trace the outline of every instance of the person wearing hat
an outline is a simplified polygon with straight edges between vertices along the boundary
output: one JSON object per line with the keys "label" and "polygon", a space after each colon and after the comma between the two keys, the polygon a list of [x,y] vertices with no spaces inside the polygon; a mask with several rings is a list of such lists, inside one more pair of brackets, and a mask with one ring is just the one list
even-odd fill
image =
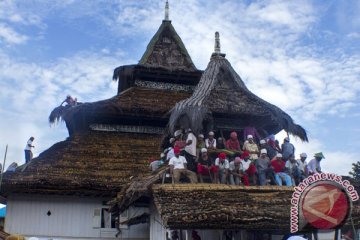
{"label": "person wearing hat", "polygon": [[187,169],[187,163],[186,159],[182,156],[180,156],[180,151],[182,150],[178,147],[174,147],[174,152],[175,156],[170,159],[169,163],[170,169],[170,173],[173,178],[174,183],[176,184],[180,182],[180,178],[182,174],[183,175],[185,176],[189,179],[191,183],[197,183],[197,177],[195,173]]}
{"label": "person wearing hat", "polygon": [[322,159],[326,159],[325,158],[322,152],[319,152],[314,154],[314,159],[313,159],[308,163],[307,167],[309,175],[312,175],[316,173],[322,173],[320,163]]}
{"label": "person wearing hat", "polygon": [[227,140],[221,137],[220,136],[217,140],[217,144],[216,148],[219,149],[226,149],[225,143],[226,141]]}
{"label": "person wearing hat", "polygon": [[185,157],[187,161],[188,165],[188,169],[194,172],[196,172],[196,165],[195,163],[197,156],[196,148],[197,144],[197,139],[196,137],[190,128],[189,127],[186,131],[186,145],[184,149],[185,151]]}
{"label": "person wearing hat", "polygon": [[241,179],[245,176],[246,180],[244,181],[243,182],[245,186],[249,186],[249,183],[247,175],[245,175],[244,176],[244,171],[243,167],[241,163],[241,158],[239,157],[235,157],[234,161],[230,162],[229,165],[230,183],[232,185],[240,185],[241,181]]}
{"label": "person wearing hat", "polygon": [[290,143],[290,139],[289,137],[285,137],[284,140],[283,144],[281,146],[281,150],[283,151],[281,151],[283,158],[285,161],[289,159],[290,155],[294,155],[295,157],[295,149],[294,145]]}
{"label": "person wearing hat", "polygon": [[209,149],[216,149],[217,145],[216,140],[214,137],[214,133],[215,132],[211,131],[208,133],[208,137],[205,141],[205,147]]}
{"label": "person wearing hat", "polygon": [[268,159],[272,159],[276,156],[277,152],[274,148],[269,145],[265,139],[261,139],[263,140],[260,140],[260,149],[266,149],[267,153],[267,156],[270,158]]}
{"label": "person wearing hat", "polygon": [[290,176],[291,176],[293,181],[293,185],[297,185],[298,184],[304,179],[301,174],[298,161],[296,160],[294,155],[290,155],[287,161],[286,162],[285,166],[289,172]]}
{"label": "person wearing hat", "polygon": [[226,142],[226,149],[232,151],[241,151],[241,148],[240,143],[237,137],[237,134],[234,130],[232,133],[231,131],[230,137]]}
{"label": "person wearing hat", "polygon": [[197,138],[196,154],[196,159],[198,160],[201,156],[201,149],[206,148],[204,136],[203,134],[199,134]]}
{"label": "person wearing hat", "polygon": [[290,176],[287,172],[287,170],[285,166],[285,161],[283,161],[282,154],[280,153],[278,153],[275,158],[271,161],[271,166],[274,170],[275,176],[275,178],[277,185],[282,186],[282,179],[284,179],[286,184],[286,186],[291,186],[293,185],[292,180]]}
{"label": "person wearing hat", "polygon": [[219,179],[220,181],[220,183],[225,184],[228,182],[229,170],[229,162],[227,158],[226,160],[226,154],[222,152],[223,153],[219,153],[218,158],[216,158],[215,162],[215,166],[217,170],[217,172],[215,175],[215,183],[217,183]]}
{"label": "person wearing hat", "polygon": [[244,173],[245,173],[243,177],[242,176],[242,180],[244,183],[244,185],[246,181],[249,182],[250,177],[252,180],[252,184],[255,185],[256,185],[256,175],[255,175],[257,171],[255,165],[250,160],[250,156],[249,152],[245,151],[244,151],[240,157],[242,159],[241,162],[243,169]]}
{"label": "person wearing hat", "polygon": [[299,169],[301,174],[303,178],[306,178],[308,175],[307,166],[306,157],[307,159],[307,154],[305,153],[301,153],[300,155],[300,159],[297,160]]}
{"label": "person wearing hat", "polygon": [[209,155],[206,148],[202,148],[201,151],[200,158],[199,156],[197,167],[197,172],[200,182],[203,182],[203,176],[209,176],[211,180],[211,181],[215,178],[214,174],[215,175],[217,169],[214,164]]}
{"label": "person wearing hat", "polygon": [[183,136],[181,128],[180,130],[175,131],[174,136],[175,140],[174,147],[178,147],[182,150],[186,146],[186,142],[184,140],[183,142],[182,136]]}
{"label": "person wearing hat", "polygon": [[256,143],[255,143],[252,135],[248,135],[247,137],[247,141],[244,143],[243,150],[249,152],[250,154],[250,160],[254,161],[254,160],[258,159],[259,149]]}
{"label": "person wearing hat", "polygon": [[270,160],[268,156],[267,150],[265,148],[260,150],[260,157],[257,159],[256,164],[257,171],[259,179],[259,183],[262,187],[263,186],[267,184],[266,180],[268,176],[270,178],[272,179],[274,174],[274,171],[270,164]]}

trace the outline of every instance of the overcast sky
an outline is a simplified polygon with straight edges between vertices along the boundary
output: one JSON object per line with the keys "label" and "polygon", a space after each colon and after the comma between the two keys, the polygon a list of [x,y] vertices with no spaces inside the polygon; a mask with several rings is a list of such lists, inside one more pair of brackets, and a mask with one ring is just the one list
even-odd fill
{"label": "overcast sky", "polygon": [[[360,80],[360,0],[337,1],[333,0],[300,1],[200,0],[170,1],[170,18],[198,69],[205,69],[213,50],[215,30],[220,32],[222,52],[227,53],[227,58],[252,92],[288,112],[297,123],[303,126],[308,132],[310,143],[304,144],[291,138],[296,147],[296,155],[304,151],[311,157],[315,152],[322,151],[326,158],[322,163],[323,169],[340,174],[347,174],[351,168],[351,163],[357,161],[360,153]],[[64,122],[52,127],[48,122],[48,116],[52,109],[60,104],[68,94],[77,97],[80,102],[89,102],[109,98],[116,94],[117,83],[112,81],[113,69],[121,65],[138,63],[148,43],[159,27],[164,16],[164,0],[109,0],[105,1],[57,0],[0,0],[0,134],[0,152],[3,157],[7,143],[9,147],[6,166],[12,162],[25,163],[23,150],[29,137],[35,136],[35,156],[68,136]],[[278,135],[281,142],[284,135]]]}

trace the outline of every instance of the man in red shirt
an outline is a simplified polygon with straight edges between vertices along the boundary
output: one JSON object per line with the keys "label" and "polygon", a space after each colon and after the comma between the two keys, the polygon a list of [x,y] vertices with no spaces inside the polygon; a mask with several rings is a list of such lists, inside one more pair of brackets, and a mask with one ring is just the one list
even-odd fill
{"label": "man in red shirt", "polygon": [[231,138],[226,141],[226,149],[232,151],[241,151],[240,144],[240,143],[237,137],[237,133],[235,132],[231,132],[230,137]]}
{"label": "man in red shirt", "polygon": [[275,158],[271,161],[271,166],[274,170],[275,174],[275,178],[277,185],[282,186],[282,179],[284,179],[286,184],[286,186],[292,186],[292,180],[288,173],[286,173],[285,162],[282,158],[282,154],[280,153],[278,153]]}

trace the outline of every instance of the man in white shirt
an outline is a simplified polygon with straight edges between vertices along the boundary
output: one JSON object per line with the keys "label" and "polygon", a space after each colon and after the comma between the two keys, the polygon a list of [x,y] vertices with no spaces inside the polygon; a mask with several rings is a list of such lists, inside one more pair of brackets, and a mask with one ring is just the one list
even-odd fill
{"label": "man in white shirt", "polygon": [[184,149],[185,151],[185,157],[188,163],[188,169],[194,172],[196,172],[196,166],[195,162],[196,158],[196,151],[197,139],[190,128],[186,130],[187,135],[186,140],[186,145]]}
{"label": "man in white shirt", "polygon": [[322,152],[319,152],[314,155],[315,158],[310,161],[307,166],[309,175],[312,175],[316,173],[322,173],[320,163],[321,160],[325,158]]}
{"label": "man in white shirt", "polygon": [[214,133],[215,132],[211,131],[208,133],[208,137],[205,141],[206,148],[211,149],[216,149],[216,139],[214,137]]}
{"label": "man in white shirt", "polygon": [[24,150],[25,152],[25,163],[27,163],[32,160],[33,154],[31,150],[31,148],[35,148],[34,147],[32,144],[34,140],[34,137],[30,137],[29,140],[28,140]]}
{"label": "man in white shirt", "polygon": [[300,159],[297,160],[298,164],[301,174],[305,177],[307,176],[307,160],[306,162],[307,154],[305,153],[301,153],[300,155]]}
{"label": "man in white shirt", "polygon": [[220,183],[226,184],[228,182],[229,170],[229,162],[226,158],[226,154],[224,153],[220,153],[216,159],[215,161],[215,165],[217,169],[217,173],[214,175],[216,176],[215,182],[216,184],[219,178],[220,182]]}
{"label": "man in white shirt", "polygon": [[193,172],[187,169],[187,163],[186,159],[182,156],[180,156],[180,148],[175,146],[174,151],[175,156],[170,159],[169,163],[170,169],[170,173],[172,176],[175,184],[179,183],[180,181],[180,177],[182,174],[189,178],[190,182],[193,183],[197,183],[197,175]]}
{"label": "man in white shirt", "polygon": [[230,182],[231,185],[240,185],[240,181],[244,174],[244,171],[243,166],[242,166],[240,157],[236,157],[233,161],[229,163]]}

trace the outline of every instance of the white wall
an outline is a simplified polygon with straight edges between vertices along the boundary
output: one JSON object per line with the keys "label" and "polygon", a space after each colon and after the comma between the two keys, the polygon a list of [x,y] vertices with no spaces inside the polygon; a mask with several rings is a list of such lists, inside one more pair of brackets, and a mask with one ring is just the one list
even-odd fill
{"label": "white wall", "polygon": [[[83,198],[71,196],[25,195],[12,195],[8,197],[7,206],[7,212],[5,226],[5,231],[14,234],[19,234],[27,236],[34,236],[54,239],[114,239],[117,229],[102,229],[98,223],[100,217],[94,218],[94,210],[103,208],[102,202],[110,199],[90,198]],[[149,224],[140,224],[128,227],[127,229],[122,229],[121,237],[124,239],[130,238],[135,239],[149,239]],[[134,217],[134,214],[138,215],[143,213],[146,209],[145,208],[129,209],[129,217]],[[52,215],[48,216],[47,213],[50,209]]]}

